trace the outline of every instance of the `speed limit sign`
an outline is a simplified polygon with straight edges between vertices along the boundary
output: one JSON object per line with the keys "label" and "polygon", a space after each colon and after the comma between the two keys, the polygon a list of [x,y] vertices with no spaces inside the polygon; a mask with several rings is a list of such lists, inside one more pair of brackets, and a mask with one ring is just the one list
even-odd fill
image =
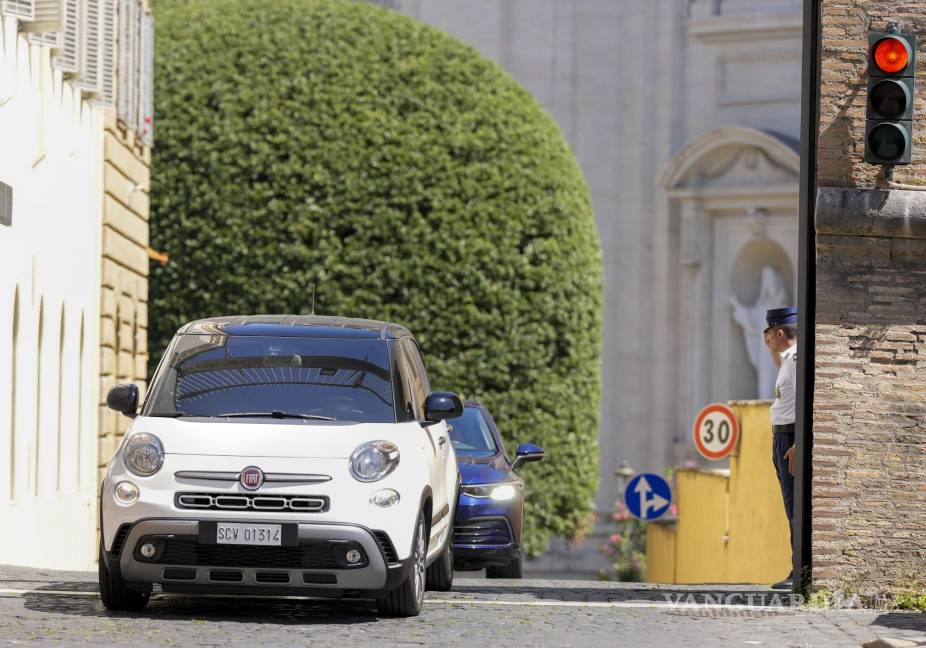
{"label": "speed limit sign", "polygon": [[737,419],[733,411],[726,404],[716,403],[704,407],[699,413],[696,418],[693,430],[694,444],[701,455],[710,460],[720,460],[730,455],[735,447],[739,436],[739,428]]}

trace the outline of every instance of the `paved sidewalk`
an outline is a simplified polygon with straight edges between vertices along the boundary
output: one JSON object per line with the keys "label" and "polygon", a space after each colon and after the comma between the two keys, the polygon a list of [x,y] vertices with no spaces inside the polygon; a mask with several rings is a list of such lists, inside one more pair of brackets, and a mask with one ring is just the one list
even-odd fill
{"label": "paved sidewalk", "polygon": [[736,646],[857,647],[880,638],[900,639],[926,647],[926,614],[849,610],[811,611],[783,606],[787,598],[766,588],[750,586],[669,586],[605,583],[590,581],[458,579],[451,593],[429,593],[424,612],[414,619],[380,619],[370,602],[340,601],[171,597],[156,594],[146,611],[137,615],[105,612],[96,594],[96,575],[89,572],[60,572],[0,566],[0,645],[122,646],[142,643],[146,646],[346,646],[370,644],[404,646],[441,644],[451,646],[498,645],[523,646]]}

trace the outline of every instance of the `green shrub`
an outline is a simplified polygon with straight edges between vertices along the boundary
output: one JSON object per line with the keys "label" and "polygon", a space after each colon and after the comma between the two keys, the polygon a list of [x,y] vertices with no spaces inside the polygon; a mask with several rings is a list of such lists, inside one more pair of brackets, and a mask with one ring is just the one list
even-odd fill
{"label": "green shrub", "polygon": [[175,329],[185,321],[210,315],[263,312],[310,312],[310,283],[318,281],[316,312],[398,321],[409,327],[421,342],[435,385],[481,399],[495,415],[512,455],[516,441],[534,441],[547,449],[547,461],[524,468],[529,490],[525,542],[530,553],[544,550],[551,533],[573,536],[589,511],[598,476],[597,448],[602,295],[599,245],[585,180],[558,128],[534,98],[492,62],[445,34],[399,14],[362,3],[321,0],[157,0],[156,148],[152,168],[151,245],[170,254],[168,267],[151,266],[151,345],[155,362]]}

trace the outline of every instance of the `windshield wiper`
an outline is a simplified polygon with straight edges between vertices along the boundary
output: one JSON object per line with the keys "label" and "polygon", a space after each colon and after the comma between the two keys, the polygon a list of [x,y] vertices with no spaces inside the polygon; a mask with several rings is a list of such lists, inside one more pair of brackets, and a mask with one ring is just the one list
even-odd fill
{"label": "windshield wiper", "polygon": [[235,412],[219,414],[218,417],[248,417],[277,418],[281,419],[286,418],[334,421],[338,419],[331,417],[312,414],[294,413],[286,412],[279,410],[273,410],[266,412]]}

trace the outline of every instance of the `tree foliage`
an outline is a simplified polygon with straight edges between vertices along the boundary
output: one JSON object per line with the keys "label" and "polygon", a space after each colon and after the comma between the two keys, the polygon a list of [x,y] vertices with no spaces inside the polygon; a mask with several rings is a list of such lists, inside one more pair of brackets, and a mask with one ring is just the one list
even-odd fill
{"label": "tree foliage", "polygon": [[578,165],[554,122],[535,99],[497,66],[457,40],[402,15],[363,3],[328,0],[157,0],[156,146],[152,167],[151,245],[170,254],[168,267],[152,266],[150,342],[155,360],[179,325],[194,318],[232,313],[310,312],[310,284],[317,282],[316,312],[397,321],[411,328],[422,345],[434,385],[484,401],[495,416],[513,457],[515,443],[532,440],[548,450],[545,462],[527,466],[526,549],[542,551],[552,533],[573,536],[587,516],[598,477],[597,449],[602,291],[599,243],[586,186]]}

